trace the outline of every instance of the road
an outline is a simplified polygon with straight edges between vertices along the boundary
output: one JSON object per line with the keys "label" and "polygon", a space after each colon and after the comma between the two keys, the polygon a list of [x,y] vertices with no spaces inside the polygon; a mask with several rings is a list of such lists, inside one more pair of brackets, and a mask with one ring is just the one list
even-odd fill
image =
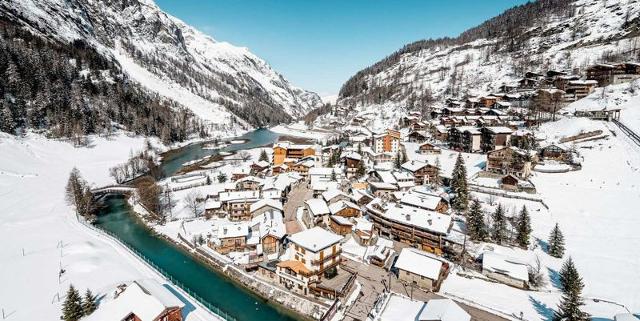
{"label": "road", "polygon": [[[305,200],[312,198],[312,191],[308,189],[306,181],[303,181],[292,189],[287,196],[287,199],[285,203],[283,208],[284,212],[284,220],[288,225],[293,224],[297,226],[297,230],[302,230],[302,228],[297,220],[296,215],[296,211],[298,207],[303,206]],[[296,222],[294,223],[289,223],[287,222]]]}

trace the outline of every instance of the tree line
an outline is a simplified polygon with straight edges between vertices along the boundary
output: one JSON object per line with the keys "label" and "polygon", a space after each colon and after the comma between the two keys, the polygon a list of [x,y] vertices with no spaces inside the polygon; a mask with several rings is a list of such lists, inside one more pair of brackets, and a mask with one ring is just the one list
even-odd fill
{"label": "tree line", "polygon": [[54,138],[66,138],[81,145],[86,143],[85,136],[89,134],[111,135],[115,129],[125,129],[138,134],[159,137],[166,143],[185,140],[191,135],[207,136],[210,130],[188,109],[146,91],[130,80],[117,63],[105,57],[82,40],[76,40],[71,43],[58,42],[40,37],[17,27],[0,16],[0,130],[12,134],[20,134],[29,129],[44,132]]}

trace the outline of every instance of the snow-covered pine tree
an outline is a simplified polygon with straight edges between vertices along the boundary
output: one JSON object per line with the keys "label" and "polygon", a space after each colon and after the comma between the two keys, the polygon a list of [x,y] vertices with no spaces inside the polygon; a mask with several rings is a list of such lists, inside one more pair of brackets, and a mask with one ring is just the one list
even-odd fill
{"label": "snow-covered pine tree", "polygon": [[467,214],[467,230],[471,240],[478,241],[484,241],[488,237],[487,226],[486,228],[484,213],[478,200],[473,200],[470,208]]}
{"label": "snow-covered pine tree", "polygon": [[63,304],[62,313],[62,319],[66,321],[76,321],[80,319],[84,315],[82,305],[82,300],[80,295],[73,285],[70,285],[65,300]]}
{"label": "snow-covered pine tree", "polygon": [[527,248],[529,244],[529,239],[531,231],[531,226],[530,217],[526,206],[524,206],[520,212],[516,222],[516,242],[520,247]]}
{"label": "snow-covered pine tree", "polygon": [[466,210],[468,205],[468,193],[467,176],[465,164],[461,154],[459,152],[452,174],[451,189],[454,194],[454,198],[452,203],[454,209],[461,212]]}
{"label": "snow-covered pine tree", "polygon": [[0,132],[5,132],[10,134],[14,134],[15,126],[13,118],[13,115],[11,111],[8,107],[3,107],[1,101],[0,103]]}
{"label": "snow-covered pine tree", "polygon": [[358,166],[356,172],[356,176],[359,178],[365,175],[366,171],[364,164],[364,160],[361,160],[358,164]]}
{"label": "snow-covered pine tree", "polygon": [[506,240],[507,236],[507,229],[506,218],[504,214],[504,211],[501,204],[498,204],[496,209],[492,216],[493,224],[493,232],[492,237],[494,241],[498,244],[502,244]]}
{"label": "snow-covered pine tree", "polygon": [[557,258],[561,258],[564,254],[565,250],[564,243],[564,238],[557,222],[550,234],[548,242],[549,250],[549,254]]}
{"label": "snow-covered pine tree", "polygon": [[96,296],[93,295],[90,289],[87,289],[85,293],[84,297],[82,301],[82,307],[84,315],[86,316],[92,313],[96,310],[97,306],[96,301]]}
{"label": "snow-covered pine tree", "polygon": [[220,172],[217,177],[217,179],[219,183],[223,183],[227,181],[227,176],[224,172]]}
{"label": "snow-covered pine tree", "polygon": [[581,296],[584,285],[583,281],[578,272],[571,258],[569,258],[563,265],[560,272],[560,280],[562,285],[562,289],[563,294],[557,311],[554,312],[553,321],[586,321],[590,320],[590,315],[587,313],[582,311],[581,308],[584,304],[584,301]]}
{"label": "snow-covered pine tree", "polygon": [[399,150],[398,152],[395,159],[395,168],[400,169],[402,164],[403,164],[402,160],[402,156]]}
{"label": "snow-covered pine tree", "polygon": [[265,149],[262,149],[259,157],[259,161],[262,161],[269,162],[269,159]]}
{"label": "snow-covered pine tree", "polygon": [[437,157],[434,165],[436,168],[435,175],[433,183],[436,186],[438,186],[442,184],[442,179],[440,171],[441,169],[441,163],[439,157]]}

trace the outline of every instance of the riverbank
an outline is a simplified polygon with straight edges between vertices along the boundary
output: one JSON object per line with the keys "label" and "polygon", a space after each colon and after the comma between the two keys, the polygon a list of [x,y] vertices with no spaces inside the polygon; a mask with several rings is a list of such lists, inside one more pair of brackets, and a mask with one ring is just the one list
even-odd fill
{"label": "riverbank", "polygon": [[[49,320],[58,319],[66,291],[71,283],[82,292],[89,287],[98,297],[110,293],[117,285],[140,279],[155,279],[161,282],[165,281],[134,256],[127,254],[124,248],[78,223],[73,210],[65,201],[64,190],[71,169],[76,166],[86,180],[98,186],[111,185],[113,181],[109,174],[109,168],[127,160],[130,151],[143,150],[146,138],[117,132],[111,137],[91,137],[91,146],[77,148],[66,142],[51,140],[41,135],[28,133],[24,138],[0,133],[0,198],[0,241],[3,245],[0,249],[0,260],[2,264],[1,282],[7,291],[0,291],[0,306],[5,312],[6,320]],[[200,318],[195,303],[191,303],[195,308],[184,321],[201,321],[215,319],[212,315],[204,313]],[[59,272],[62,267],[65,271],[59,278]],[[160,142],[150,138],[155,144]]]}
{"label": "riverbank", "polygon": [[[256,304],[268,305],[277,311],[277,317],[285,317],[280,320],[309,320],[318,319],[328,307],[317,305],[317,308],[310,308],[308,300],[293,295],[284,290],[269,285],[248,274],[232,264],[219,257],[214,253],[203,248],[195,246],[183,238],[172,238],[165,234],[157,232],[156,224],[148,218],[143,208],[137,205],[134,198],[130,198],[126,205],[133,219],[130,223],[138,224],[140,228],[144,229],[148,235],[157,238],[163,242],[164,246],[171,247],[183,253],[207,268],[219,278],[231,283],[233,287],[256,300]],[[224,305],[221,309],[230,315],[236,317],[232,311],[225,310]],[[191,289],[199,296],[197,289]],[[229,295],[233,296],[237,294],[225,292]],[[275,320],[273,316],[269,316],[269,320]],[[208,279],[209,283],[217,280]],[[137,231],[134,225],[132,230]],[[295,298],[286,298],[291,295]],[[246,319],[237,318],[241,321]]]}

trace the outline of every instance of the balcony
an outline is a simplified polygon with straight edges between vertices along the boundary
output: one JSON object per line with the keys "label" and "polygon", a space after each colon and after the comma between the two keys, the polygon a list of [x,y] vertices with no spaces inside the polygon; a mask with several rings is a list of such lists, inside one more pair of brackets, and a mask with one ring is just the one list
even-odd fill
{"label": "balcony", "polygon": [[342,250],[341,249],[330,255],[326,256],[321,260],[313,260],[312,259],[311,264],[315,266],[325,263],[331,259],[339,257],[342,252]]}

